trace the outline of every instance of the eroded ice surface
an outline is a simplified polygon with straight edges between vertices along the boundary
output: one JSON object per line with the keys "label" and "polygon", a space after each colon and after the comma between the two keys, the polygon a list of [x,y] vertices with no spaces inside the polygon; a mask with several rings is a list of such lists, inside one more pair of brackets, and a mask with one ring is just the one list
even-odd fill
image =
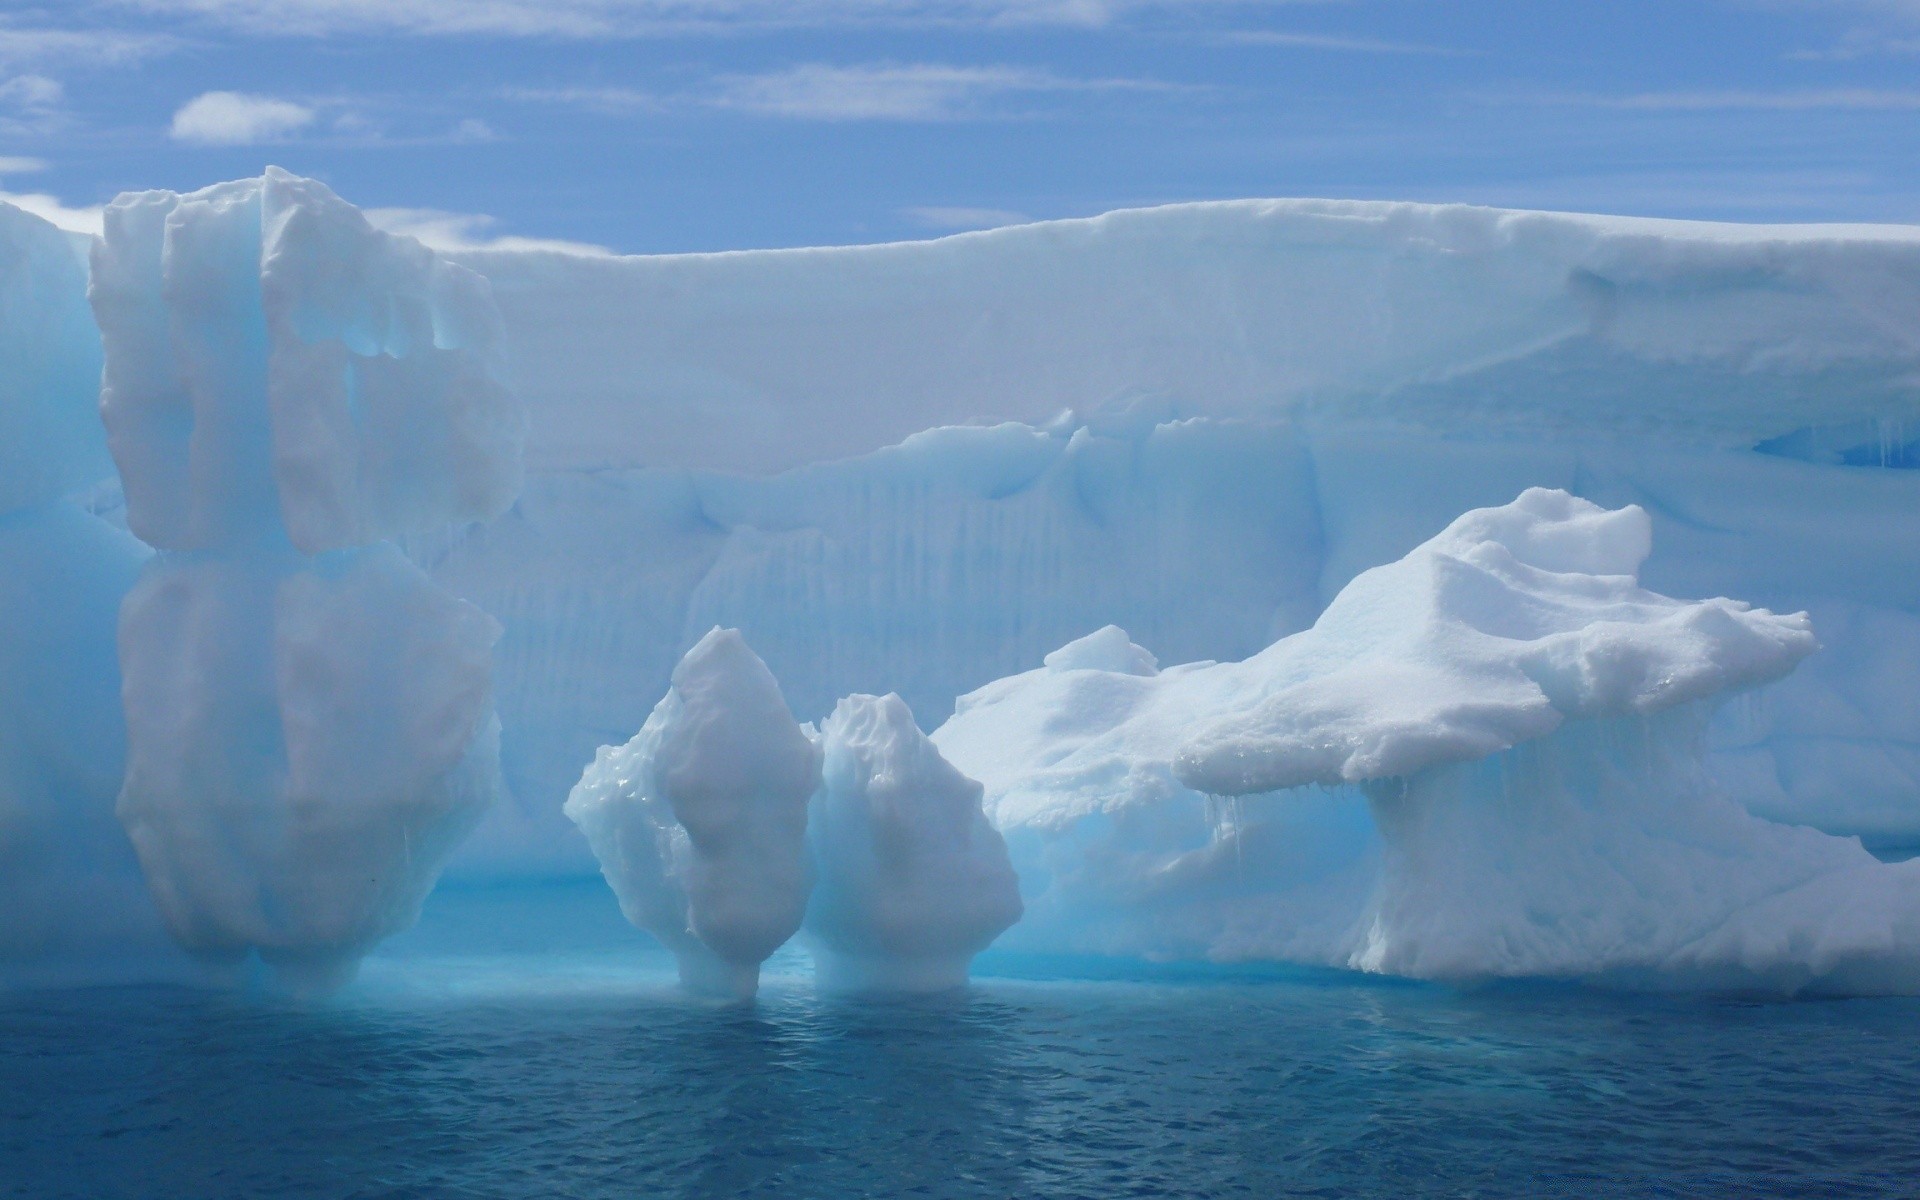
{"label": "eroded ice surface", "polygon": [[965,983],[971,959],[1021,916],[1018,884],[1003,840],[983,815],[981,785],[956,770],[919,728],[900,697],[855,695],[842,700],[821,728],[824,782],[811,807],[808,832],[818,880],[805,925],[823,986],[840,989],[935,990]]}
{"label": "eroded ice surface", "polygon": [[519,489],[524,420],[516,398],[495,378],[498,319],[486,281],[406,238],[383,233],[323,185],[270,168],[265,176],[191,193],[151,192],[123,195],[106,209],[105,236],[94,244],[91,297],[107,348],[100,404],[125,491],[129,527],[146,542],[161,549],[212,549],[284,536],[306,554],[342,548],[457,521],[483,521],[503,511]]}
{"label": "eroded ice surface", "polygon": [[813,882],[806,851],[807,806],[821,776],[819,750],[795,722],[773,676],[735,630],[715,629],[691,649],[675,669],[671,688],[629,743],[602,748],[567,799],[566,814],[585,834],[629,921],[660,939],[677,957],[683,982],[692,990],[730,998],[753,995],[761,963],[799,929]]}

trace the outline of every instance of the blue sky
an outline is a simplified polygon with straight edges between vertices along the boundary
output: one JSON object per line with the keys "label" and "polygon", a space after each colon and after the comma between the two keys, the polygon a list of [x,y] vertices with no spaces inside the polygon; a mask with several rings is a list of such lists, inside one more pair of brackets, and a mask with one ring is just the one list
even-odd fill
{"label": "blue sky", "polygon": [[648,252],[876,241],[1176,200],[1288,195],[1380,197],[1743,220],[1920,221],[1920,0],[596,0],[0,0],[0,190],[74,225],[121,189],[195,187],[277,165],[327,180],[346,197],[442,244],[524,237]]}

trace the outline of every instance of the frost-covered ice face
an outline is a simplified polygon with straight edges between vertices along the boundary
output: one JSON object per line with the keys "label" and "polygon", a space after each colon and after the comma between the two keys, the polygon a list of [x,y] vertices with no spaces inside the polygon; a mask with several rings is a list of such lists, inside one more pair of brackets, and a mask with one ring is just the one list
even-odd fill
{"label": "frost-covered ice face", "polygon": [[129,525],[143,540],[162,549],[208,549],[288,539],[303,552],[318,553],[459,521],[489,519],[508,506],[520,485],[524,416],[496,375],[498,319],[486,281],[406,238],[382,233],[322,185],[271,168],[263,178],[224,184],[185,196],[156,191],[122,196],[109,206],[93,258],[91,297],[106,351],[100,407],[125,489]]}
{"label": "frost-covered ice face", "polygon": [[497,792],[497,722],[490,707],[490,652],[500,628],[488,615],[438,590],[390,545],[320,559],[161,556],[150,563],[122,609],[120,632],[129,757],[118,809],[166,922],[183,946],[218,958],[256,950],[296,986],[329,986],[351,975],[359,956],[377,940],[411,924],[446,858]]}
{"label": "frost-covered ice face", "polygon": [[736,631],[715,628],[690,650],[675,670],[671,689],[633,740],[619,748],[603,747],[568,798],[564,811],[585,833],[630,922],[660,938],[678,957],[683,982],[693,991],[733,998],[751,997],[757,987],[759,965],[799,929],[812,884],[805,849],[807,803],[819,782],[819,751],[794,720],[773,676]]}
{"label": "frost-covered ice face", "polygon": [[981,808],[982,786],[954,769],[919,729],[901,698],[858,695],[843,699],[822,727],[823,784],[812,805],[809,833],[818,880],[805,922],[823,987],[925,992],[964,984],[972,957],[1017,920],[1022,910],[1017,882],[1003,838],[987,822]]}
{"label": "frost-covered ice face", "polygon": [[100,367],[100,338],[85,304],[87,271],[67,236],[50,224],[11,205],[0,203],[0,513],[42,504],[107,476],[112,471],[97,415],[97,389]]}
{"label": "frost-covered ice face", "polygon": [[1882,866],[1853,842],[1756,819],[1714,787],[1701,767],[1703,714],[1722,693],[1778,679],[1814,648],[1809,622],[1721,599],[1683,603],[1639,588],[1634,574],[1649,548],[1645,516],[1635,508],[1607,511],[1562,493],[1531,490],[1506,507],[1470,512],[1402,560],[1357,576],[1312,627],[1239,664],[1196,664],[1141,676],[1108,630],[1052,656],[1046,668],[1000,681],[965,698],[934,739],[954,764],[988,782],[990,807],[1034,889],[1026,937],[1056,949],[1305,960],[1432,977],[1545,975],[1865,990],[1920,987],[1920,865]]}

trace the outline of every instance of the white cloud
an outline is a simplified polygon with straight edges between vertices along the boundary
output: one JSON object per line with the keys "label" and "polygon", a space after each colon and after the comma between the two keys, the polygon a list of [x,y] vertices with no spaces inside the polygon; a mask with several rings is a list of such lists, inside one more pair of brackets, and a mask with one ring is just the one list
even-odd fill
{"label": "white cloud", "polygon": [[167,16],[197,18],[223,27],[257,34],[311,36],[365,33],[468,34],[567,37],[635,36],[653,33],[857,25],[897,25],[970,27],[1029,24],[1099,26],[1137,10],[1215,7],[1263,7],[1299,0],[108,0],[121,6]]}
{"label": "white cloud", "polygon": [[186,103],[174,114],[169,133],[175,140],[217,145],[246,145],[279,140],[312,124],[316,116],[312,109],[292,102],[269,97],[222,91],[203,93]]}
{"label": "white cloud", "polygon": [[44,219],[62,229],[79,233],[98,235],[102,232],[104,206],[69,207],[55,196],[43,193],[13,193],[0,191],[0,201],[6,202]]}
{"label": "white cloud", "polygon": [[1032,218],[1022,212],[990,208],[953,206],[925,206],[902,209],[902,215],[914,223],[935,229],[954,231],[982,230],[1030,222]]}
{"label": "white cloud", "polygon": [[498,223],[493,216],[420,208],[376,208],[365,210],[365,216],[376,226],[389,232],[415,237],[430,248],[448,252],[487,250],[547,251],[597,257],[610,255],[612,251],[602,246],[556,239],[531,238],[512,235],[487,236]]}
{"label": "white cloud", "polygon": [[21,156],[0,156],[0,176],[36,173],[46,170],[48,165],[45,159]]}
{"label": "white cloud", "polygon": [[808,64],[769,74],[720,76],[718,93],[707,100],[712,106],[777,117],[823,120],[948,120],[981,115],[987,101],[1006,94],[1118,89],[1173,90],[1167,85],[1131,80],[1087,80],[1066,78],[1035,70],[1002,66],[959,66],[923,63],[840,66]]}

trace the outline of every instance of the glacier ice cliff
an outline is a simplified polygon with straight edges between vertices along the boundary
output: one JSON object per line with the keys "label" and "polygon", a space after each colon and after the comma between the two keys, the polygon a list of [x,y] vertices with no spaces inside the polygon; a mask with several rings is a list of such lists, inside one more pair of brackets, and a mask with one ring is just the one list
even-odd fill
{"label": "glacier ice cliff", "polygon": [[[1423,977],[1552,976],[1781,989],[1909,990],[1920,983],[1920,862],[1881,864],[1852,840],[1767,821],[1744,810],[1702,769],[1703,726],[1718,697],[1780,678],[1816,648],[1808,621],[1721,599],[1681,602],[1641,589],[1635,576],[1651,547],[1647,514],[1634,507],[1608,511],[1562,492],[1532,489],[1507,506],[1469,512],[1399,561],[1361,573],[1310,627],[1243,661],[1158,668],[1118,630],[1107,628],[1050,656],[1047,665],[964,696],[934,740],[952,762],[987,785],[991,815],[1023,855],[1034,910],[1020,936],[1027,945],[1148,955],[1295,959]],[[1329,822],[1327,807],[1363,807],[1373,828]]]}

